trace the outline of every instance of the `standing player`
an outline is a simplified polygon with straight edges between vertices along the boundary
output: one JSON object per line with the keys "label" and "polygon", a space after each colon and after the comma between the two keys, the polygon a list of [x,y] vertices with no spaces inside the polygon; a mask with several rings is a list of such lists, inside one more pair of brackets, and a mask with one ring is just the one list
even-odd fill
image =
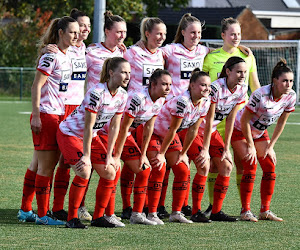
{"label": "standing player", "polygon": [[100,75],[104,61],[108,58],[115,57],[123,57],[124,52],[120,47],[122,46],[127,34],[127,29],[125,20],[121,17],[117,15],[113,15],[110,11],[106,11],[104,15],[104,24],[105,42],[97,43],[89,45],[86,51],[87,71],[88,71],[87,80],[87,91],[95,84],[99,83]]}
{"label": "standing player", "polygon": [[[155,120],[165,101],[165,97],[169,94],[171,85],[171,76],[169,72],[165,70],[158,69],[154,71],[149,80],[149,87],[145,88],[138,92],[130,92],[120,128],[120,132],[116,144],[114,157],[119,163],[120,157],[128,168],[136,174],[134,186],[134,201],[133,212],[129,221],[134,224],[144,224],[149,225],[164,224],[157,216],[149,216],[148,219],[142,216],[143,207],[145,202],[149,176],[150,172],[150,164],[146,156],[146,152],[153,130]],[[138,145],[136,141],[136,133],[135,129],[141,125],[142,127],[141,132],[142,142]],[[111,217],[114,211],[113,209],[110,213],[106,211],[106,216]],[[107,134],[107,130],[109,123],[104,128],[103,134]]]}
{"label": "standing player", "polygon": [[[152,167],[151,173],[148,186],[149,211],[149,215],[157,212],[157,207],[160,197],[164,176],[166,169],[166,161],[171,167],[175,176],[173,184],[173,194],[172,213],[169,219],[170,222],[192,223],[192,221],[186,219],[181,212],[182,206],[186,197],[189,163],[186,153],[197,134],[199,125],[209,109],[210,101],[208,97],[210,92],[210,79],[208,75],[196,68],[191,76],[189,89],[180,95],[173,98],[164,105],[156,120],[154,127],[154,131],[148,149],[147,155]],[[188,129],[182,145],[179,139],[177,132],[184,129]]]}
{"label": "standing player", "polygon": [[[149,78],[156,68],[163,69],[164,67],[164,62],[162,50],[158,47],[162,45],[166,38],[166,27],[164,23],[161,19],[152,17],[147,17],[142,20],[140,27],[141,40],[138,44],[131,46],[124,55],[124,58],[128,60],[131,65],[132,75],[127,92],[135,92],[141,90],[149,85]],[[134,174],[128,166],[124,163],[121,174],[121,190],[123,205],[123,211],[121,217],[124,219],[130,219],[132,209],[130,200],[134,179]]]}
{"label": "standing player", "polygon": [[[130,65],[124,58],[118,57],[106,59],[103,65],[100,82],[88,91],[82,104],[65,120],[60,125],[57,137],[66,164],[70,164],[76,175],[72,182],[69,195],[69,204],[68,219],[66,226],[70,228],[88,228],[78,220],[77,211],[80,205],[88,183],[91,171],[91,164],[100,177],[99,183],[96,193],[96,203],[93,218],[91,225],[98,227],[116,227],[117,225],[110,223],[103,217],[105,209],[109,201],[114,185],[114,181],[116,173],[115,162],[112,156],[114,145],[118,135],[121,117],[126,104],[127,96],[126,92],[122,87],[126,87],[129,81],[130,75]],[[103,144],[97,135],[97,131],[103,127],[110,120],[107,149]],[[123,223],[118,226],[125,226]]]}
{"label": "standing player", "polygon": [[[252,92],[261,86],[260,85],[257,74],[256,62],[253,55],[246,56],[239,48],[241,39],[241,30],[240,23],[233,17],[222,19],[221,26],[223,43],[222,47],[211,52],[207,55],[204,61],[203,70],[209,73],[212,81],[214,81],[218,78],[224,64],[228,59],[233,56],[237,56],[243,58],[247,65],[247,73],[245,83],[249,85]],[[213,194],[214,186],[218,173],[216,166],[212,165],[208,177],[208,191],[210,204],[208,208],[204,213],[209,216],[211,212],[213,200]],[[237,187],[239,191],[243,168],[236,160],[237,173],[236,177]],[[225,120],[218,125],[218,130],[223,138],[225,138]],[[246,103],[248,99],[248,96],[246,96]]]}
{"label": "standing player", "polygon": [[[208,113],[203,122],[200,126],[199,131],[200,135],[203,135],[203,147],[199,155],[194,161],[198,169],[204,167],[209,164],[210,158],[212,163],[217,167],[219,174],[218,174],[214,188],[214,200],[210,217],[211,220],[216,221],[236,221],[236,218],[229,216],[221,211],[222,206],[229,184],[230,174],[232,170],[233,163],[230,151],[230,143],[235,117],[240,105],[245,102],[245,96],[247,92],[247,86],[245,83],[245,78],[247,70],[247,66],[244,60],[239,57],[230,57],[224,65],[219,79],[212,83],[211,88],[211,105]],[[200,209],[200,204],[203,193],[199,192],[196,187],[200,185],[204,186],[201,176],[196,175],[193,184],[193,216],[196,221],[198,216],[195,213],[200,210],[200,217],[204,217]],[[225,139],[225,143],[217,130],[217,125],[226,117]]]}
{"label": "standing player", "polygon": [[[275,174],[276,157],[274,146],[284,128],[290,113],[295,110],[296,94],[292,89],[294,77],[292,70],[287,66],[286,61],[281,59],[273,69],[271,79],[272,83],[262,87],[253,92],[248,103],[238,114],[235,121],[235,127],[232,138],[232,146],[234,150],[235,158],[242,162],[244,170],[241,185],[241,199],[242,201],[241,220],[257,222],[257,218],[253,214],[250,209],[251,198],[256,175],[257,161],[259,162],[263,172],[260,191],[261,195],[261,205],[259,219],[262,220],[283,221],[283,219],[275,215],[270,209],[270,205],[275,186],[276,172]],[[267,128],[278,120],[271,139],[271,141],[268,135]]]}
{"label": "standing player", "polygon": [[[53,19],[46,33],[42,39],[42,47],[46,44],[57,44],[59,50],[57,54],[45,54],[40,57],[35,78],[32,87],[32,108],[31,125],[33,140],[37,158],[38,167],[35,179],[35,187],[38,210],[38,215],[36,218],[36,224],[51,225],[61,225],[65,223],[47,216],[49,202],[51,177],[59,158],[59,153],[56,137],[56,133],[59,124],[63,117],[65,109],[62,96],[62,92],[66,92],[71,75],[71,61],[66,53],[69,47],[75,45],[77,41],[79,32],[79,25],[73,18],[68,17]],[[28,221],[27,214],[32,215],[32,211],[25,211],[21,209],[18,215],[19,220]]]}

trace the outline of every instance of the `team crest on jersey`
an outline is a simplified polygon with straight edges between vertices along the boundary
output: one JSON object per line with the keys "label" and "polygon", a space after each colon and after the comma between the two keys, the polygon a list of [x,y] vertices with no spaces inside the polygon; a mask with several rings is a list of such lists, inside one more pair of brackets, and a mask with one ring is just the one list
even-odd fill
{"label": "team crest on jersey", "polygon": [[121,106],[122,104],[123,103],[119,100],[118,99],[115,103],[114,107],[117,108]]}
{"label": "team crest on jersey", "polygon": [[153,110],[153,114],[154,112],[155,114],[159,112],[161,108],[159,105],[153,105],[152,110]]}

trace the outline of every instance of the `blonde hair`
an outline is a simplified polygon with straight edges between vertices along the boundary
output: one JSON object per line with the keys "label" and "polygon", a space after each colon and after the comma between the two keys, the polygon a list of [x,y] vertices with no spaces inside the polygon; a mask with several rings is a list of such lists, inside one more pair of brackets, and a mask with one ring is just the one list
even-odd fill
{"label": "blonde hair", "polygon": [[146,43],[147,41],[147,39],[145,33],[147,30],[150,34],[154,27],[154,26],[161,23],[164,24],[164,23],[160,18],[154,17],[145,17],[147,18],[143,18],[143,20],[141,22],[140,28],[141,40]]}
{"label": "blonde hair", "polygon": [[225,33],[225,32],[229,27],[230,25],[234,24],[238,24],[240,27],[240,24],[238,20],[233,18],[234,17],[228,17],[230,18],[226,18],[222,19],[221,24],[221,32],[224,33]]}

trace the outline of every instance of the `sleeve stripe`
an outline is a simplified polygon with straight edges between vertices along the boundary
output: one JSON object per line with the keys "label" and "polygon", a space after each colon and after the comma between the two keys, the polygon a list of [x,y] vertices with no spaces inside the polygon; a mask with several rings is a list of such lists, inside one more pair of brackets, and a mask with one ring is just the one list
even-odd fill
{"label": "sleeve stripe", "polygon": [[45,75],[49,76],[51,74],[49,74],[45,71],[41,69],[38,68],[36,69]]}
{"label": "sleeve stripe", "polygon": [[254,114],[255,112],[250,109],[249,107],[245,106],[245,107],[250,113]]}
{"label": "sleeve stripe", "polygon": [[136,118],[127,112],[124,113],[131,118]]}
{"label": "sleeve stripe", "polygon": [[86,108],[84,109],[92,113],[97,113],[97,112],[88,108]]}

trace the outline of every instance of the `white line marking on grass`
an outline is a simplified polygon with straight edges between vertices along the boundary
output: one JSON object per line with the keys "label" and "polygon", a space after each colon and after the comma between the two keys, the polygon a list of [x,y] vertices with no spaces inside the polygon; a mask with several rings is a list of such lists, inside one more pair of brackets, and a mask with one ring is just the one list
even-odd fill
{"label": "white line marking on grass", "polygon": [[31,101],[0,101],[0,103],[11,103],[20,104],[24,103],[28,103]]}
{"label": "white line marking on grass", "polygon": [[290,123],[288,122],[285,124],[290,125],[300,125],[300,123]]}
{"label": "white line marking on grass", "polygon": [[30,114],[31,114],[31,112],[19,112],[19,114],[27,114],[25,115]]}

